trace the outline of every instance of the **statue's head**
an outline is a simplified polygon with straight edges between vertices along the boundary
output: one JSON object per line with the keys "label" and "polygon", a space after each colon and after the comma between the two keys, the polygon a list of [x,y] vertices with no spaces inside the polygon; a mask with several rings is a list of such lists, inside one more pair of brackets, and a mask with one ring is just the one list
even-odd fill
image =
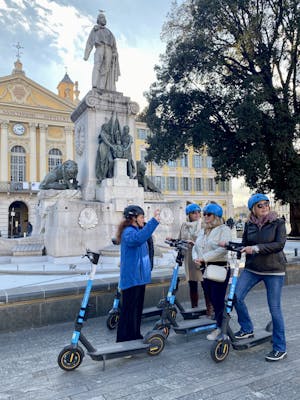
{"label": "statue's head", "polygon": [[106,18],[103,12],[100,11],[100,12],[97,18],[97,24],[101,26],[105,26],[107,21],[106,22]]}
{"label": "statue's head", "polygon": [[72,160],[67,160],[67,161],[63,163],[63,167],[67,178],[72,179],[76,178],[76,177],[78,173],[78,166],[76,162]]}

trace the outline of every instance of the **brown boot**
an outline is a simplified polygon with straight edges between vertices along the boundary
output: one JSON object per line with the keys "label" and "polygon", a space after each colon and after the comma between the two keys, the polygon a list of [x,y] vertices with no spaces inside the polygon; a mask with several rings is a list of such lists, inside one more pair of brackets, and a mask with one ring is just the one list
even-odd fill
{"label": "brown boot", "polygon": [[197,308],[198,306],[198,293],[190,293],[191,303],[191,307],[193,308]]}

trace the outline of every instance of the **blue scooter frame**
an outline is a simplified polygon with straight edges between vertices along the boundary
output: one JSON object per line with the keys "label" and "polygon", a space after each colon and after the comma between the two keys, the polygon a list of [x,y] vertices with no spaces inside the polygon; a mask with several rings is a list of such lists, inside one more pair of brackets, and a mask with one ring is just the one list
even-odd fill
{"label": "blue scooter frame", "polygon": [[230,243],[226,246],[227,250],[237,253],[229,292],[224,309],[221,330],[221,332],[212,345],[210,354],[213,360],[218,363],[224,361],[228,355],[230,350],[230,345],[236,350],[244,350],[262,343],[271,341],[273,328],[272,321],[267,324],[265,330],[256,330],[254,338],[242,339],[236,339],[230,325],[230,321],[231,317],[230,314],[233,308],[234,300],[234,296],[239,274],[239,261],[241,258],[241,243],[229,242]]}
{"label": "blue scooter frame", "polygon": [[186,250],[189,244],[187,241],[183,240],[172,239],[164,241],[171,246],[176,248],[177,252],[176,263],[173,269],[173,273],[172,278],[168,292],[163,305],[163,311],[160,320],[157,321],[154,327],[154,330],[162,330],[167,338],[169,334],[171,326],[177,334],[192,334],[214,329],[216,328],[216,322],[207,317],[198,316],[195,320],[195,318],[178,322],[176,320],[176,294],[178,287],[179,279],[178,275],[179,273],[179,269],[183,264],[184,255],[183,251]]}

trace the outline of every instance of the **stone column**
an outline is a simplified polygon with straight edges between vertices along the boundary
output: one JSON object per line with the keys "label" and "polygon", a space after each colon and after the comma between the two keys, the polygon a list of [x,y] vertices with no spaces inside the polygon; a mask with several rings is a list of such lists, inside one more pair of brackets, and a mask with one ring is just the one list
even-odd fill
{"label": "stone column", "polygon": [[44,124],[39,124],[40,132],[40,181],[42,181],[48,171],[47,165],[46,164],[48,157],[46,150],[46,138],[47,130],[48,126]]}
{"label": "stone column", "polygon": [[0,180],[1,182],[5,182],[10,181],[10,177],[8,177],[8,152],[9,154],[8,147],[8,125],[9,127],[8,121],[2,121],[1,124],[1,137],[0,164]]}
{"label": "stone column", "polygon": [[30,123],[29,126],[30,149],[30,170],[29,179],[32,183],[37,181],[37,167],[36,169],[37,163],[36,165],[37,158],[37,154],[36,147],[37,149],[36,142],[36,129],[37,125],[34,123]]}
{"label": "stone column", "polygon": [[66,160],[74,160],[73,141],[73,130],[71,127],[67,126],[64,129],[65,133],[66,143]]}

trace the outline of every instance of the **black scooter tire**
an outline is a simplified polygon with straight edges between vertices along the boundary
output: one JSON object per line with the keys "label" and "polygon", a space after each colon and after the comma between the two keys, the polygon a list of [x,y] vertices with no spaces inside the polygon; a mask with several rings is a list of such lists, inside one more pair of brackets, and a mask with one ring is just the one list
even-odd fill
{"label": "black scooter tire", "polygon": [[165,337],[164,339],[163,335],[157,334],[152,334],[154,335],[150,335],[147,339],[147,343],[150,344],[148,351],[148,355],[153,356],[159,355],[163,350],[165,346]]}
{"label": "black scooter tire", "polygon": [[59,354],[58,357],[57,361],[60,368],[66,371],[70,371],[74,370],[79,367],[82,361],[84,356],[84,352],[82,348],[80,347],[75,348],[70,345],[69,345],[65,347],[64,347]]}
{"label": "black scooter tire", "polygon": [[210,353],[213,360],[217,363],[224,361],[227,357],[229,353],[230,348],[230,344],[229,340],[215,340],[212,346]]}
{"label": "black scooter tire", "polygon": [[115,313],[109,314],[107,320],[106,319],[106,324],[108,329],[112,330],[116,329],[117,326],[119,321],[120,315],[120,313],[116,312]]}

